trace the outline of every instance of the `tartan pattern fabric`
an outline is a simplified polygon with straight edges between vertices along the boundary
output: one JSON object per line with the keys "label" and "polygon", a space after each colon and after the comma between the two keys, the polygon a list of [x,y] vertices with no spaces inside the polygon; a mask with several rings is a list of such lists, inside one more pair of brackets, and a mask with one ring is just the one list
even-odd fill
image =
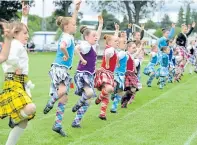
{"label": "tartan pattern fabric", "polygon": [[149,73],[155,72],[155,68],[154,70],[155,64],[153,63],[149,63],[144,69],[144,73],[143,71],[144,74],[149,76],[151,74]]}
{"label": "tartan pattern fabric", "polygon": [[102,117],[106,117],[106,113],[109,102],[109,98],[107,96],[106,98],[102,98],[101,104],[100,115]]}
{"label": "tartan pattern fabric", "polygon": [[75,125],[79,125],[84,115],[89,107],[89,105],[90,104],[86,103],[81,107],[80,108],[79,110],[78,110],[74,120],[72,124]]}
{"label": "tartan pattern fabric", "polygon": [[133,87],[138,88],[138,79],[134,72],[131,72],[127,71],[125,75],[125,88],[129,88]]}
{"label": "tartan pattern fabric", "polygon": [[[17,124],[21,122],[21,121],[25,119],[21,116],[20,111],[22,109],[28,104],[32,103],[32,99],[28,96],[24,89],[24,83],[28,80],[27,76],[21,75],[20,76],[14,75],[11,76],[11,75],[6,74],[5,83],[4,81],[3,87],[3,91],[0,95],[0,118],[4,118],[8,116],[9,116],[12,118],[13,122]],[[35,116],[33,114],[26,119],[31,119]]]}
{"label": "tartan pattern fabric", "polygon": [[116,83],[115,93],[117,93],[118,90],[124,90],[125,86],[124,88],[125,82],[125,75],[120,73],[115,73],[114,79]]}
{"label": "tartan pattern fabric", "polygon": [[59,102],[57,108],[56,114],[55,125],[54,125],[57,129],[58,127],[62,128],[62,122],[65,109],[65,104],[63,104]]}
{"label": "tartan pattern fabric", "polygon": [[113,73],[112,73],[109,71],[102,69],[98,70],[97,70],[95,75],[94,84],[95,82],[94,87],[96,88],[100,91],[101,91],[103,86],[106,84],[108,84],[114,87],[115,86],[114,77]]}
{"label": "tartan pattern fabric", "polygon": [[160,77],[164,77],[168,76],[169,72],[168,67],[162,67],[158,68],[156,72],[156,76],[157,78]]}
{"label": "tartan pattern fabric", "polygon": [[147,82],[148,83],[146,84],[151,86],[153,79],[154,81],[155,75],[156,74],[152,74],[149,78]]}
{"label": "tartan pattern fabric", "polygon": [[94,96],[92,97],[96,97],[96,94],[94,88],[94,75],[91,74],[87,72],[77,72],[74,77],[74,81],[76,85],[76,89],[75,94],[81,96],[83,95],[81,94],[85,91],[83,89],[85,85],[88,85],[94,92]]}
{"label": "tartan pattern fabric", "polygon": [[52,65],[51,70],[50,68],[49,74],[54,85],[57,90],[59,86],[62,82],[66,87],[67,91],[66,91],[68,94],[71,82],[72,79],[68,73],[68,69],[65,67],[64,66]]}
{"label": "tartan pattern fabric", "polygon": [[111,110],[113,111],[117,111],[118,107],[118,103],[119,104],[121,100],[121,95],[120,97],[117,93],[114,97],[114,100],[113,101]]}

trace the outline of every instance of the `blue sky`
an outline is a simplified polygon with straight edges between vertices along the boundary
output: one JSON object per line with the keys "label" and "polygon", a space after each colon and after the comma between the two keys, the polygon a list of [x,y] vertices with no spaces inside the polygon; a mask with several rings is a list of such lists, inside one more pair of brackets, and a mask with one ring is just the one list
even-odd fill
{"label": "blue sky", "polygon": [[[183,6],[185,9],[186,5],[183,1],[189,1],[187,0],[163,0],[165,1],[165,5],[162,8],[155,11],[153,15],[152,13],[152,19],[155,21],[160,21],[161,17],[166,13],[169,15],[172,21],[176,22],[177,18],[177,15],[180,7]],[[30,13],[32,14],[36,14],[40,16],[42,16],[42,0],[35,0],[35,7],[31,8]],[[53,3],[53,0],[45,0],[45,17],[48,16],[50,16],[55,9],[55,7]],[[97,15],[97,12],[94,12],[84,1],[86,0],[83,0],[80,11],[84,13],[84,15]],[[191,4],[191,8],[197,10],[197,0],[193,0],[194,3]],[[158,8],[159,6],[160,0],[157,0],[158,4]],[[119,19],[121,19],[121,17],[119,14]],[[145,21],[147,20],[143,20],[143,22]]]}

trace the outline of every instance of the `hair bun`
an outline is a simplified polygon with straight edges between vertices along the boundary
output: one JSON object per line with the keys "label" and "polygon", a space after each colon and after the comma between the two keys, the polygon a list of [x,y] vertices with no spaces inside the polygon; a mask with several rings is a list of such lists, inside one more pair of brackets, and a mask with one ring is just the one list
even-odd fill
{"label": "hair bun", "polygon": [[89,29],[86,27],[88,26],[82,26],[80,29],[80,33],[83,34],[85,30]]}
{"label": "hair bun", "polygon": [[163,33],[166,29],[164,28],[162,28]]}
{"label": "hair bun", "polygon": [[57,26],[60,26],[64,17],[60,16],[59,16],[56,21]]}
{"label": "hair bun", "polygon": [[109,36],[108,34],[105,34],[103,38],[106,40]]}

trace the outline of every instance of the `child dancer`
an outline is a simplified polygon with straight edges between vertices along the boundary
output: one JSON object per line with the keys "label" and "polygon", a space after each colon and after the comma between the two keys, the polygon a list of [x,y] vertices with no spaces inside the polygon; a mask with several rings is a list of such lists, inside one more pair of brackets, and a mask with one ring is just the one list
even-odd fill
{"label": "child dancer", "polygon": [[148,64],[146,68],[145,66],[144,73],[144,74],[149,76],[149,78],[147,82],[147,86],[150,87],[151,87],[152,82],[155,77],[155,71],[154,67],[156,66],[158,59],[158,54],[157,56],[158,50],[158,49],[157,45],[153,45],[151,51],[150,55],[151,57],[149,64]]}
{"label": "child dancer", "polygon": [[141,48],[136,49],[136,44],[133,42],[129,42],[127,46],[127,56],[128,54],[127,68],[125,76],[125,94],[122,99],[121,101],[122,107],[123,108],[127,108],[127,105],[130,100],[132,102],[136,93],[137,90],[138,92],[138,79],[136,75],[137,70],[136,69],[134,58],[135,56],[136,58],[138,54],[139,55],[140,52],[143,47],[144,43],[143,41],[140,47]]}
{"label": "child dancer", "polygon": [[58,26],[60,27],[63,32],[63,33],[59,41],[58,48],[55,61],[54,62],[49,73],[50,76],[52,81],[51,88],[50,88],[53,92],[50,93],[51,97],[43,111],[45,115],[46,114],[52,109],[56,101],[59,100],[58,106],[57,109],[55,122],[53,128],[51,129],[64,137],[68,135],[63,131],[62,126],[62,122],[66,104],[68,99],[68,93],[70,85],[71,79],[70,74],[69,76],[68,70],[71,69],[72,65],[73,58],[74,52],[74,41],[73,34],[75,33],[76,29],[76,19],[78,11],[79,10],[81,1],[77,1],[79,2],[76,2],[76,6],[75,11],[72,17],[58,17],[56,21]]}
{"label": "child dancer", "polygon": [[173,40],[169,40],[168,44],[169,46],[170,52],[168,56],[169,56],[169,70],[168,83],[173,83],[173,81],[175,73],[175,64],[174,60],[175,58],[173,56],[173,51],[174,47],[173,49],[174,43],[174,41]]}
{"label": "child dancer", "polygon": [[117,59],[117,55],[115,51],[115,50],[118,46],[118,37],[111,35],[105,35],[104,38],[106,41],[106,48],[105,48],[103,57],[101,67],[100,69],[96,71],[95,78],[95,88],[97,88],[100,92],[101,90],[100,96],[95,100],[95,104],[97,104],[97,105],[101,103],[101,106],[99,118],[102,120],[106,120],[106,113],[107,107],[109,103],[109,98],[110,94],[114,91],[115,82],[114,84],[114,72],[116,65]]}
{"label": "child dancer", "polygon": [[183,71],[184,66],[183,63],[183,57],[184,56],[180,55],[180,52],[178,48],[175,48],[173,52],[174,52],[173,55],[174,53],[175,62],[176,66],[175,64],[175,73],[174,80],[178,82],[179,82],[181,75]]}
{"label": "child dancer", "polygon": [[182,31],[178,36],[176,42],[178,46],[179,52],[180,50],[180,56],[181,54],[183,58],[182,62],[184,69],[187,62],[188,58],[189,60],[190,55],[187,50],[188,37],[192,32],[195,27],[196,23],[194,22],[193,21],[191,29],[188,31],[187,25],[183,24],[182,25]]}
{"label": "child dancer", "polygon": [[117,52],[118,59],[117,64],[118,64],[115,70],[115,77],[116,87],[114,91],[113,102],[112,107],[110,112],[112,113],[116,113],[117,112],[118,104],[119,104],[121,100],[121,96],[123,96],[124,86],[125,76],[127,63],[128,57],[125,51],[127,44],[127,40],[124,38],[119,38],[119,46]]}
{"label": "child dancer", "polygon": [[159,78],[159,85],[160,89],[163,89],[164,86],[169,73],[168,69],[169,65],[169,59],[168,55],[170,52],[170,51],[169,47],[165,46],[161,48],[162,54],[161,56],[160,67],[157,71],[156,73],[156,77]]}
{"label": "child dancer", "polygon": [[103,25],[103,20],[102,15],[98,17],[99,22],[99,26],[97,32],[93,30],[88,29],[86,26],[81,27],[80,31],[83,35],[84,40],[80,45],[76,46],[76,51],[80,58],[80,61],[78,65],[77,71],[74,78],[77,89],[75,93],[77,95],[81,96],[81,97],[77,103],[73,108],[72,111],[74,112],[78,111],[77,112],[76,116],[72,124],[72,127],[77,128],[81,128],[80,123],[82,118],[87,110],[89,106],[89,104],[88,100],[96,96],[94,89],[94,76],[96,65],[97,56],[95,48],[96,43],[97,43],[100,38],[101,33]]}
{"label": "child dancer", "polygon": [[[2,64],[3,70],[5,74],[5,79],[3,87],[3,93],[1,93],[0,98],[0,118],[4,118],[8,116],[10,117],[10,120],[9,125],[12,129],[7,140],[6,145],[15,145],[26,127],[27,127],[28,120],[33,119],[36,109],[36,107],[29,95],[26,92],[26,91],[25,87],[28,81],[28,72],[29,72],[28,68],[29,66],[28,61],[28,57],[26,49],[23,45],[26,45],[29,37],[28,32],[27,23],[25,22],[26,24],[19,22],[12,22],[12,24],[14,28],[13,39],[11,42],[10,52],[7,60]],[[29,7],[23,3],[22,7],[23,11],[23,17],[28,15],[29,9]]]}

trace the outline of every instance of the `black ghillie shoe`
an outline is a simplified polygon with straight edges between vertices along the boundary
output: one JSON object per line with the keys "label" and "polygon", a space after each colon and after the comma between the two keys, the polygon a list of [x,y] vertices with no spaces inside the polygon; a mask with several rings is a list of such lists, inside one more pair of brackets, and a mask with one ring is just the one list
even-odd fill
{"label": "black ghillie shoe", "polygon": [[43,112],[45,114],[49,113],[50,111],[53,107],[54,106],[52,106],[48,104],[47,104],[44,109]]}
{"label": "black ghillie shoe", "polygon": [[75,112],[79,110],[81,106],[77,104],[72,108],[72,112]]}
{"label": "black ghillie shoe", "polygon": [[57,127],[53,126],[52,130],[62,136],[62,137],[66,137],[67,135],[62,129],[61,127]]}
{"label": "black ghillie shoe", "polygon": [[99,116],[100,119],[103,120],[107,120],[107,118],[103,116]]}

